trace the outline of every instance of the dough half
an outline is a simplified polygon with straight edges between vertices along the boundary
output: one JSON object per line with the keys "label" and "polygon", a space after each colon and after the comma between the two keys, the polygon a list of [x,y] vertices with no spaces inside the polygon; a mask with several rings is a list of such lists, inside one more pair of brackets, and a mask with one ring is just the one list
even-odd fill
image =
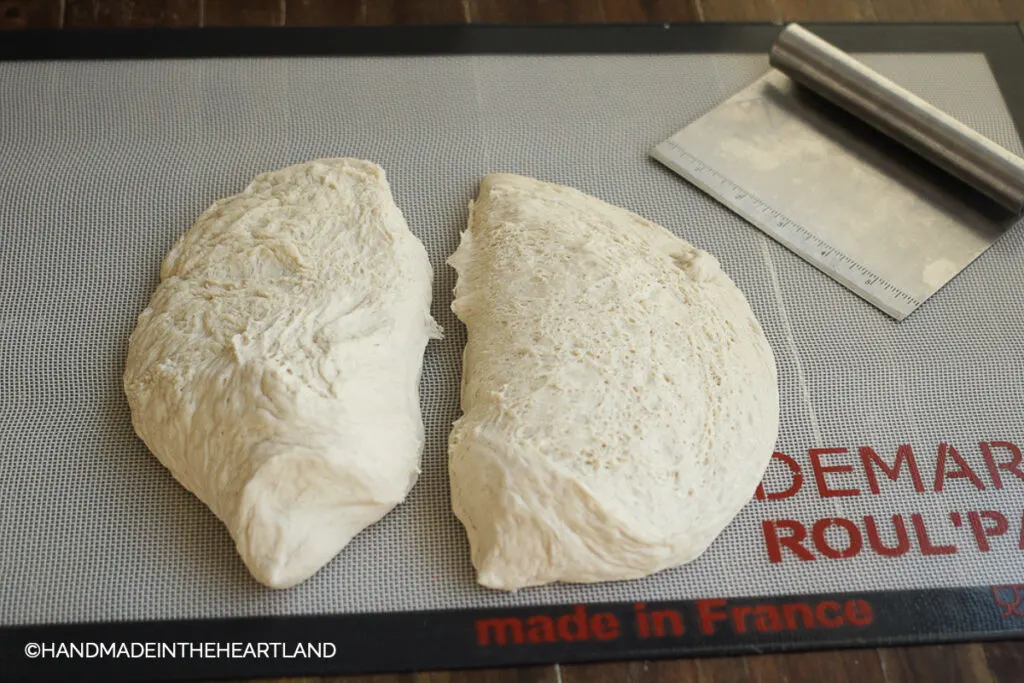
{"label": "dough half", "polygon": [[240,194],[216,201],[174,246],[161,266],[161,281],[130,339],[124,382],[135,429],[156,457],[224,522],[252,576],[270,587],[287,588],[309,578],[360,532],[403,500],[418,476],[423,437],[418,392],[424,346],[440,333],[429,312],[433,276],[424,247],[408,228],[379,165],[355,159],[323,159],[260,175]]}
{"label": "dough half", "polygon": [[649,221],[577,191],[523,177],[499,174],[485,176],[458,249],[448,262],[459,272],[452,309],[468,328],[468,342],[463,355],[462,415],[449,438],[452,507],[467,531],[480,584],[508,590],[554,582],[593,582],[641,577],[698,558],[751,497],[769,461],[777,435],[779,410],[775,357],[744,296],[711,256]]}

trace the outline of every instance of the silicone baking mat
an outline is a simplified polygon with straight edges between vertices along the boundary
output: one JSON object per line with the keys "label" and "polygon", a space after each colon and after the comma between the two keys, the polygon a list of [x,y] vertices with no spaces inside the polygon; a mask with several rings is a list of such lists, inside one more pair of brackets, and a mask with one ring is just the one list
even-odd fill
{"label": "silicone baking mat", "polygon": [[[380,30],[276,33],[276,55],[259,31],[76,34],[9,39],[0,68],[0,237],[0,472],[5,493],[0,522],[0,641],[8,675],[88,674],[103,678],[291,674],[560,661],[1024,634],[1024,228],[1018,225],[905,323],[897,324],[647,157],[650,148],[763,73],[773,27]],[[699,561],[642,580],[584,586],[558,585],[502,594],[475,585],[465,534],[449,509],[446,438],[457,411],[463,329],[449,310],[455,274],[444,262],[454,249],[482,174],[514,172],[572,186],[648,217],[715,255],[748,297],[776,352],[783,409],[778,451],[758,494]],[[161,258],[201,211],[263,171],[331,155],[380,162],[411,228],[426,245],[435,271],[434,313],[447,335],[427,348],[421,389],[426,438],[422,476],[405,503],[360,535],[313,579],[288,591],[271,591],[251,580],[215,517],[165,471],[133,434],[121,386],[126,340],[156,283]],[[877,69],[1018,154],[1024,152],[1014,122],[1024,116],[1024,98],[1013,76],[1024,55],[1020,32],[1012,26],[827,27],[821,32]]]}

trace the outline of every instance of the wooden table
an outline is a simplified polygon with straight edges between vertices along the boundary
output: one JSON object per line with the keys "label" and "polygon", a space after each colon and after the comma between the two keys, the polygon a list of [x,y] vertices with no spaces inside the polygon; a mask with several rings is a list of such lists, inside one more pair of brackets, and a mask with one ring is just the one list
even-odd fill
{"label": "wooden table", "polygon": [[[352,25],[579,22],[584,23],[740,21],[1024,21],[1024,0],[0,0],[0,29],[45,28]],[[747,656],[725,658],[534,667],[485,671],[443,672],[320,679],[276,679],[276,683],[459,683],[474,681],[499,683],[917,683],[1024,683],[1024,642],[1000,642]]]}

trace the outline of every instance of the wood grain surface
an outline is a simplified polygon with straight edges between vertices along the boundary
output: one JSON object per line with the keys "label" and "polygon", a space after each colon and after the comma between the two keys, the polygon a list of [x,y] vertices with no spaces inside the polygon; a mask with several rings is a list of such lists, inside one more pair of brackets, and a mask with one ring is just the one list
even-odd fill
{"label": "wood grain surface", "polygon": [[[0,0],[0,29],[183,26],[315,25],[320,26],[454,23],[594,23],[724,21],[1024,21],[1024,0]],[[347,677],[272,679],[272,683],[919,683],[1024,683],[1024,642],[1015,641],[678,660],[652,661]]]}
{"label": "wood grain surface", "polygon": [[1024,0],[0,0],[0,29],[77,27],[213,26],[290,25],[329,26],[452,23],[608,23],[692,21],[1024,21]]}

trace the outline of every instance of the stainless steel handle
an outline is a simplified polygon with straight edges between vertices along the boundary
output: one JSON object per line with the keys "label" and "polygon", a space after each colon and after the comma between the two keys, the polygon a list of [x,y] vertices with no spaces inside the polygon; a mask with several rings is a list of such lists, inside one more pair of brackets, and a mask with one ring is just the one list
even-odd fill
{"label": "stainless steel handle", "polygon": [[849,112],[965,182],[1016,214],[1024,210],[1024,160],[1001,147],[914,94],[906,90],[797,24],[789,24],[776,39],[770,53],[770,64],[801,84]]}

